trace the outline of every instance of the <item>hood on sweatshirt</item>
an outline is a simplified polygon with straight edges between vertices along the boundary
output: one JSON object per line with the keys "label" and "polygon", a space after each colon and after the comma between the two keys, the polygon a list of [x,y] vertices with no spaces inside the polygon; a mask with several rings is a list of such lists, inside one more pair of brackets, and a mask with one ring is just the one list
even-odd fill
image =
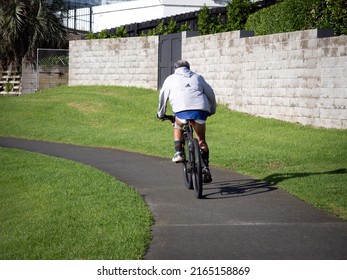
{"label": "hood on sweatshirt", "polygon": [[190,78],[194,73],[192,71],[185,67],[180,67],[175,70],[175,74],[181,75],[185,77]]}

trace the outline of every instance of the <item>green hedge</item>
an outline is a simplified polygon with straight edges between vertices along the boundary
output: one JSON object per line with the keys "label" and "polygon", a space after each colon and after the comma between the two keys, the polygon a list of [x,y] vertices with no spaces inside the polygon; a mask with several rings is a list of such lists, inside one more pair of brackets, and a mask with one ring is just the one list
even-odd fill
{"label": "green hedge", "polygon": [[312,5],[315,0],[286,0],[277,4],[261,10],[249,16],[245,26],[245,30],[253,30],[256,35],[262,35],[301,30],[313,28],[314,27],[310,17],[307,17],[310,13]]}
{"label": "green hedge", "polygon": [[329,28],[335,31],[336,35],[347,34],[347,9],[346,0],[284,0],[274,5],[263,9],[249,16],[245,26],[245,30],[253,30],[256,35],[262,35],[302,30],[316,28]]}
{"label": "green hedge", "polygon": [[316,0],[313,6],[311,13],[312,18],[318,28],[329,28],[335,31],[336,35],[347,34],[347,0]]}

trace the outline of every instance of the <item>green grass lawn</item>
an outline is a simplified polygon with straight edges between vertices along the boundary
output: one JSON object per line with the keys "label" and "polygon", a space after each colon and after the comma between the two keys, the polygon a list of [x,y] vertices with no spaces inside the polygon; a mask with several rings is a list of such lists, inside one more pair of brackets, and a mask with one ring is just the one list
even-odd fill
{"label": "green grass lawn", "polygon": [[118,181],[109,175],[84,165],[61,159],[14,149],[0,148],[0,160],[1,164],[0,173],[0,259],[92,259],[142,259],[150,242],[150,228],[152,217],[145,202],[133,189]]}
{"label": "green grass lawn", "polygon": [[[275,184],[301,199],[319,208],[332,213],[347,220],[347,130],[321,129],[256,117],[228,110],[225,106],[219,105],[216,114],[208,120],[207,137],[211,152],[211,164],[256,177]],[[158,122],[156,118],[158,95],[157,91],[128,87],[110,87],[104,86],[90,87],[67,87],[63,86],[20,97],[0,97],[0,135],[92,146],[116,148],[169,158],[173,153],[172,129],[169,122]]]}

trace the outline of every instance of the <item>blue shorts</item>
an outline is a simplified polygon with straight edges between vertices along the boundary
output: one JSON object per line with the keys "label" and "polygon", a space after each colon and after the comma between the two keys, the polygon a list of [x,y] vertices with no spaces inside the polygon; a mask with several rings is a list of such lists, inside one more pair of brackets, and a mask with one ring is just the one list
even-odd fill
{"label": "blue shorts", "polygon": [[208,116],[210,115],[209,112],[198,110],[186,110],[188,111],[184,111],[175,113],[174,114],[180,121],[184,123],[188,120],[194,120],[198,122],[199,123],[205,123],[207,119]]}

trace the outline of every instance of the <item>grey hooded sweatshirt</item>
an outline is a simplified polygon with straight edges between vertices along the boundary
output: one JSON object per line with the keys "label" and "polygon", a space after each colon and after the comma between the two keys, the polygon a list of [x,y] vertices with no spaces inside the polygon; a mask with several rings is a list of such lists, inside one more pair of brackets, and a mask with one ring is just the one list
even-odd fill
{"label": "grey hooded sweatshirt", "polygon": [[216,103],[214,91],[202,76],[189,70],[187,67],[181,67],[176,69],[174,73],[166,78],[160,91],[158,111],[157,115],[161,119],[165,114],[167,106],[167,101],[169,100],[173,112],[175,113],[190,110],[200,110],[208,112],[212,115],[216,112]]}

